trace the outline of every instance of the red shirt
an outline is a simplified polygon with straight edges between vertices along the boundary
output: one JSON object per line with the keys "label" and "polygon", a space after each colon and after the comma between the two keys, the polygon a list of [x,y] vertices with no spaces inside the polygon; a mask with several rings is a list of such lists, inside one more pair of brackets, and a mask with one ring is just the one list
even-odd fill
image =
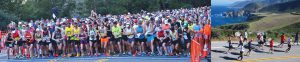
{"label": "red shirt", "polygon": [[273,47],[274,41],[275,40],[271,40],[270,45],[270,47]]}
{"label": "red shirt", "polygon": [[164,37],[164,31],[159,31],[158,33],[158,37]]}
{"label": "red shirt", "polygon": [[31,35],[29,30],[27,30],[25,34],[25,36],[27,39],[31,39],[32,36]]}
{"label": "red shirt", "polygon": [[19,30],[15,30],[15,33],[13,33],[13,38],[19,38]]}
{"label": "red shirt", "polygon": [[285,35],[281,35],[281,42],[284,42],[285,38]]}

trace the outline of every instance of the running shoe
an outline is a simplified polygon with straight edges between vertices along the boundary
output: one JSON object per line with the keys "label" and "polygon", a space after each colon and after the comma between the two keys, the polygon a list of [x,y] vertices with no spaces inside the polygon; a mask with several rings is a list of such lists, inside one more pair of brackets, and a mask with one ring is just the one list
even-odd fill
{"label": "running shoe", "polygon": [[168,56],[168,53],[163,54],[166,56]]}
{"label": "running shoe", "polygon": [[81,54],[77,53],[76,57],[80,57],[80,55]]}
{"label": "running shoe", "polygon": [[54,57],[58,57],[58,54],[54,54]]}
{"label": "running shoe", "polygon": [[68,57],[71,57],[72,55],[73,54],[68,54]]}
{"label": "running shoe", "polygon": [[98,56],[98,53],[93,54],[96,56]]}

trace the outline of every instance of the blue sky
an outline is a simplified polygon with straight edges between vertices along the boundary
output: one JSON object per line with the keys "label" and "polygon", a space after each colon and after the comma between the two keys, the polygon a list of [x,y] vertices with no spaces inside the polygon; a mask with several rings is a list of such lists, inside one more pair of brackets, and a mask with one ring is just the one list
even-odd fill
{"label": "blue sky", "polygon": [[211,4],[214,5],[228,5],[238,1],[245,1],[243,0],[211,0]]}

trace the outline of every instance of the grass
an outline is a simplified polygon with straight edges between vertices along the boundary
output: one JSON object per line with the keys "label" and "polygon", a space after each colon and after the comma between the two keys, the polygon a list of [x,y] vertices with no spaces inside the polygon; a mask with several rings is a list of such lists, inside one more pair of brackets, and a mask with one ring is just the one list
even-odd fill
{"label": "grass", "polygon": [[262,14],[267,17],[265,17],[257,21],[256,21],[249,23],[249,28],[248,30],[253,32],[256,31],[266,31],[278,29],[294,24],[300,22],[300,15],[293,15],[288,13],[284,13],[282,14]]}
{"label": "grass", "polygon": [[[212,40],[215,41],[224,41],[228,40],[228,34],[233,34],[238,31],[243,32],[246,30],[247,30],[250,32],[248,37],[254,39],[256,39],[256,32],[267,32],[268,34],[267,36],[269,37],[276,38],[276,41],[280,39],[281,38],[277,36],[282,34],[280,33],[285,33],[288,37],[292,36],[294,33],[295,32],[299,32],[300,30],[300,15],[293,15],[289,13],[280,13],[282,14],[274,13],[253,13],[258,16],[263,16],[260,18],[255,18],[251,20],[248,22],[240,23],[236,24],[224,25],[219,27],[213,28],[212,34],[213,32]],[[249,27],[247,29],[239,30],[235,30],[231,28],[232,26],[242,25],[240,24],[242,24],[247,24]],[[225,28],[224,30],[224,27],[230,27],[230,28]],[[274,35],[277,33],[279,35]],[[234,39],[232,40],[236,40],[238,39]]]}

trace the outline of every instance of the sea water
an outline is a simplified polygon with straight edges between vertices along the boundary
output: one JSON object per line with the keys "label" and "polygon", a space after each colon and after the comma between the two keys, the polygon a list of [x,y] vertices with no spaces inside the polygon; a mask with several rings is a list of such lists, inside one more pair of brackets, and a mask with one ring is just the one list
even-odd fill
{"label": "sea water", "polygon": [[236,11],[240,9],[241,8],[235,8],[227,6],[212,6],[212,13],[211,11],[212,17],[211,15],[212,22],[212,26],[215,27],[228,24],[239,23],[247,21],[246,19],[248,18],[245,16],[231,17],[226,17],[222,16],[222,13],[229,11]]}

